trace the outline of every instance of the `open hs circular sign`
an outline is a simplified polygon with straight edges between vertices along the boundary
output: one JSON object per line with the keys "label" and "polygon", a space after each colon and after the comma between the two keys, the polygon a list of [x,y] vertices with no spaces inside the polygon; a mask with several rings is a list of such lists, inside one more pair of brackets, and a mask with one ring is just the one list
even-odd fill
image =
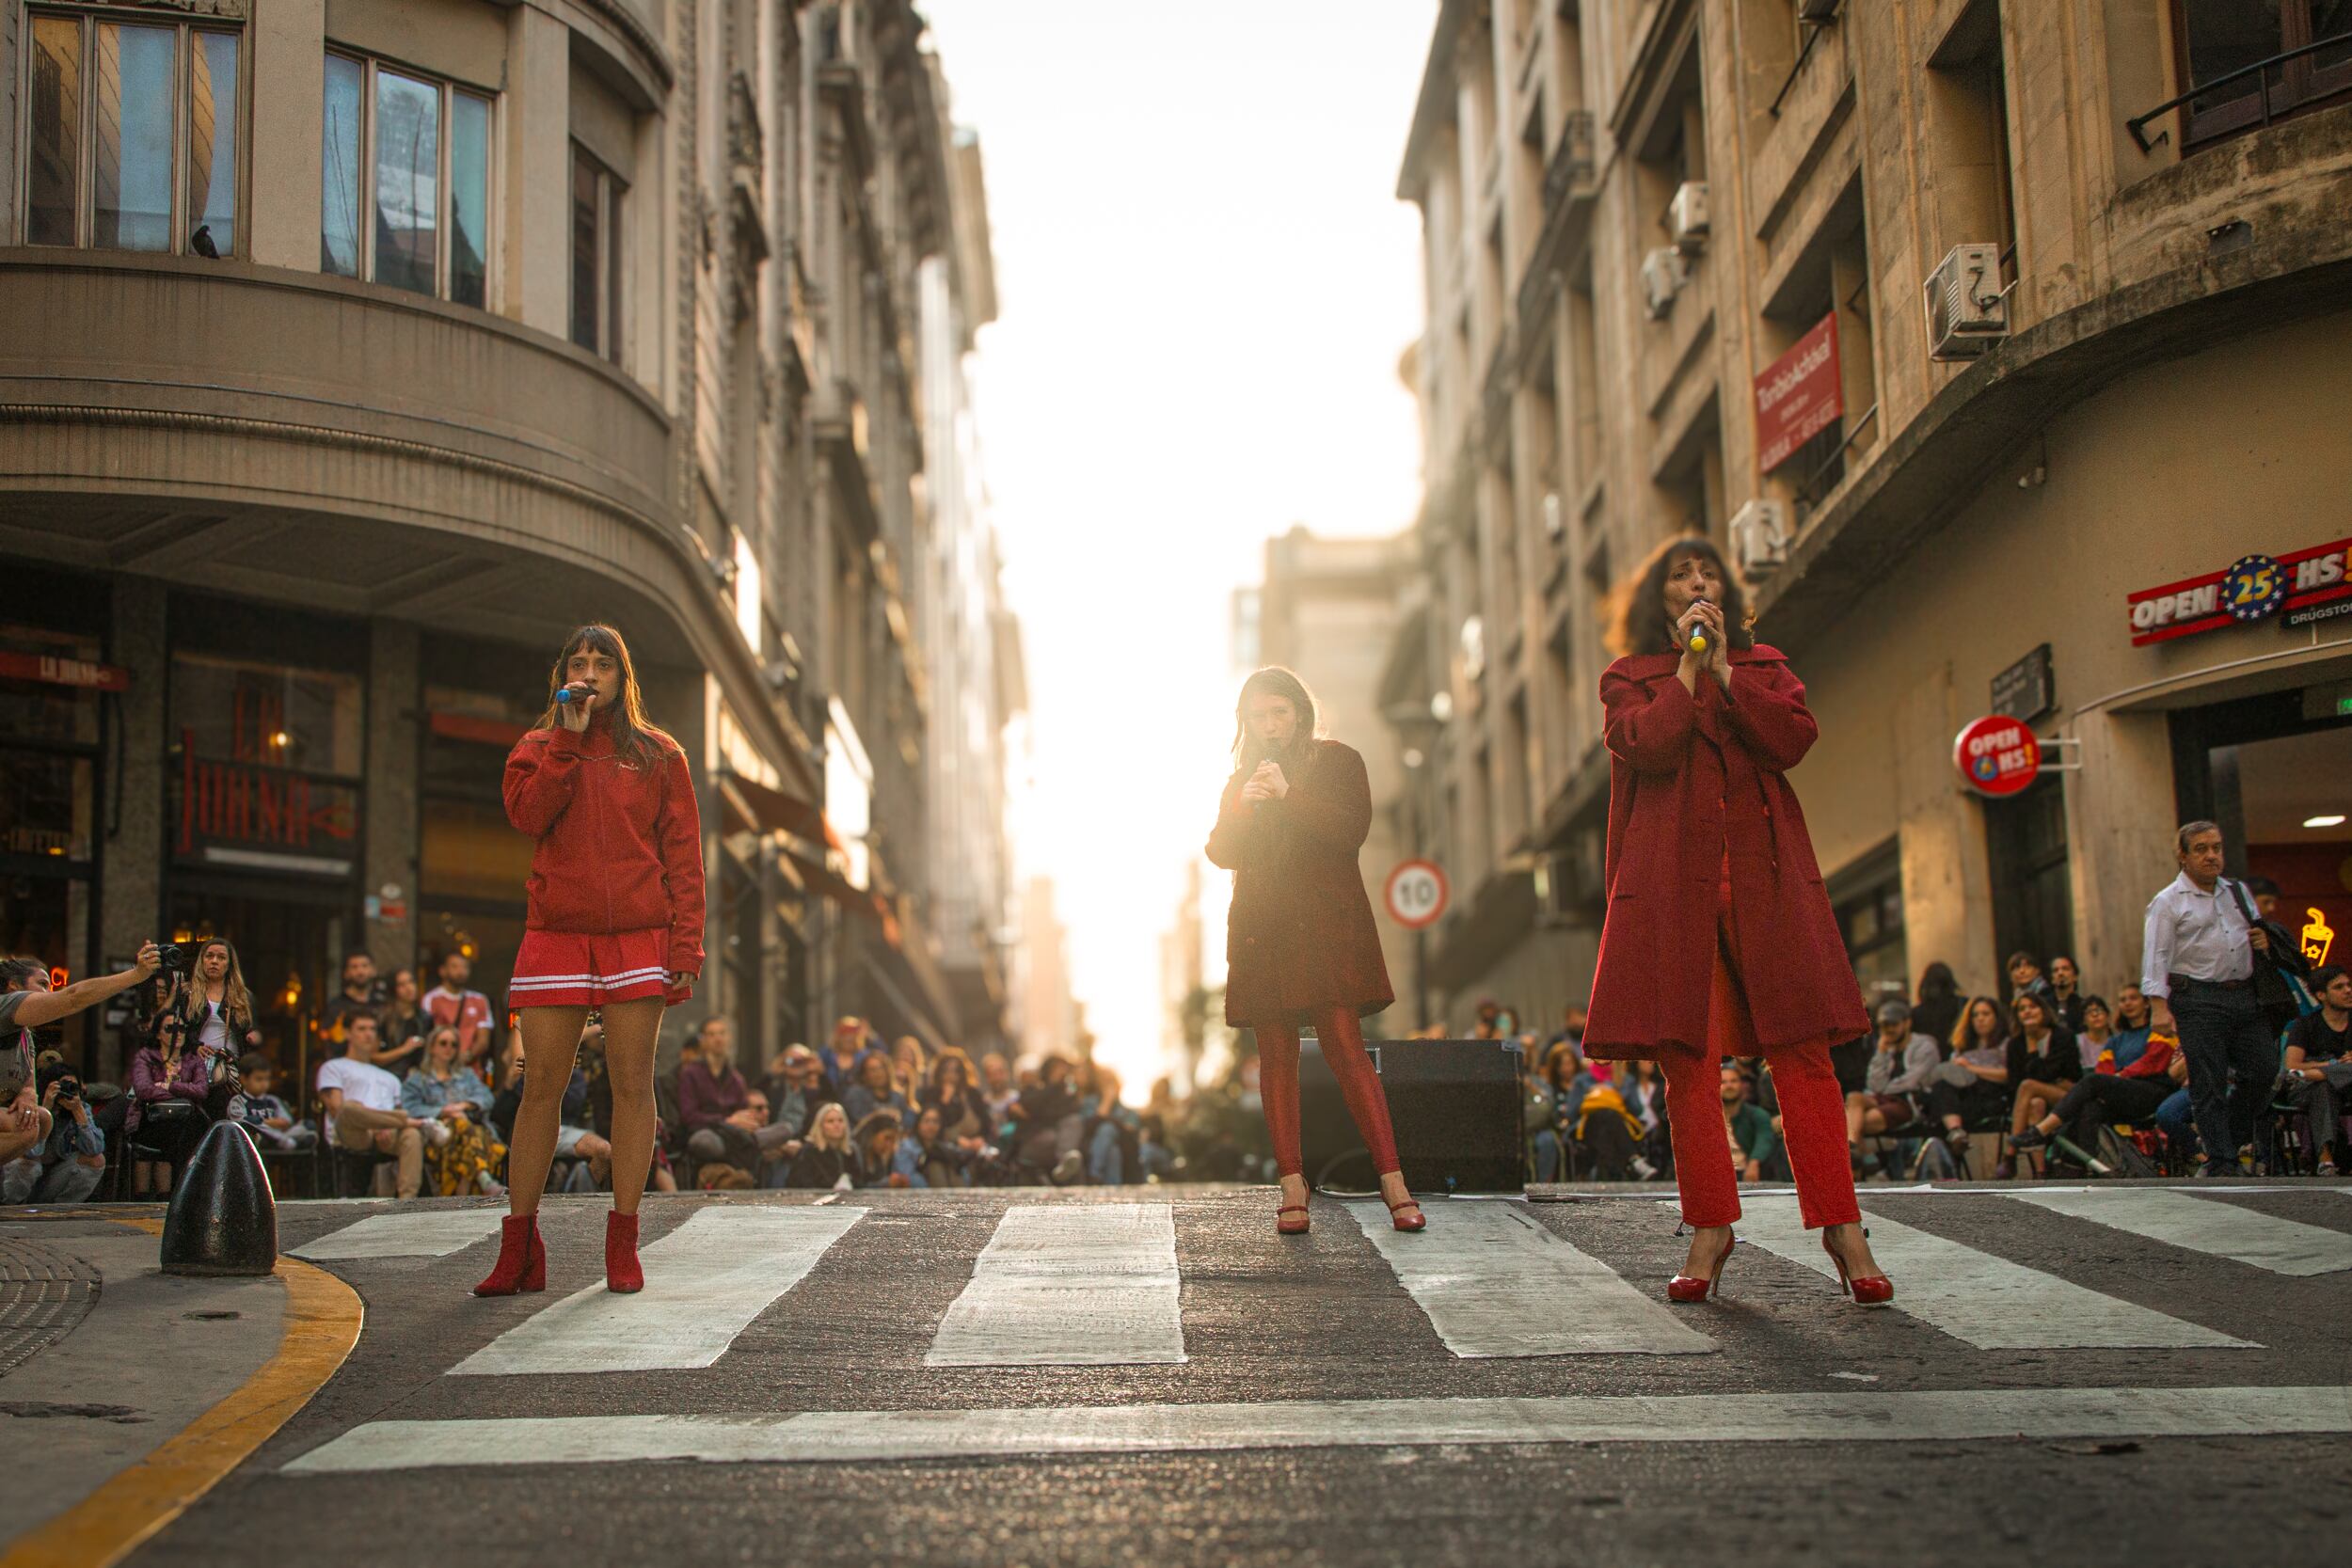
{"label": "open hs circular sign", "polygon": [[1961,731],[1955,742],[1954,759],[1965,784],[1983,795],[2005,798],[2021,792],[2034,782],[2042,766],[2042,745],[2030,728],[2017,720],[1989,715],[1973,721]]}

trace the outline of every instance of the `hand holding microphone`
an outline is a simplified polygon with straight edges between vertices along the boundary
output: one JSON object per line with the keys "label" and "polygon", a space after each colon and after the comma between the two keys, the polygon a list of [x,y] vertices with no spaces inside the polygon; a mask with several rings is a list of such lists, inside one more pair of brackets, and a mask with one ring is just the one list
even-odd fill
{"label": "hand holding microphone", "polygon": [[582,732],[586,729],[596,700],[596,689],[584,682],[574,682],[558,689],[555,694],[558,721],[565,728],[576,733]]}

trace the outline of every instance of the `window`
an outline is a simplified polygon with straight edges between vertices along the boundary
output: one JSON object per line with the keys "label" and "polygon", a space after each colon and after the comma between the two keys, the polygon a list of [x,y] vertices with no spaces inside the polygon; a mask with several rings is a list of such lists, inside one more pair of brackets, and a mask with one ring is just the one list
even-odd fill
{"label": "window", "polygon": [[2007,93],[1998,0],[1973,0],[1931,56],[1926,76],[1931,152],[1940,175],[1935,183],[1940,234],[1936,256],[1960,244],[1994,243],[2000,248],[2003,284],[2016,280],[2016,237],[2010,153],[2007,122]]}
{"label": "window", "polygon": [[[2268,121],[2281,113],[2312,105],[2352,92],[2352,0],[2174,0],[2180,74],[2186,89],[2215,82],[2214,89],[2190,101],[2185,141],[2192,144]],[[2278,55],[2323,42],[2330,45],[2261,70],[2250,70]]]}
{"label": "window", "polygon": [[619,364],[622,317],[621,303],[622,220],[626,184],[578,144],[573,145],[571,338],[581,347]]}
{"label": "window", "polygon": [[26,243],[219,257],[233,254],[241,238],[237,213],[240,34],[169,23],[119,23],[89,16],[35,11],[30,14],[24,233]]}
{"label": "window", "polygon": [[370,60],[330,53],[326,59],[323,131],[321,268],[326,273],[376,282],[476,308],[486,306],[489,242],[491,101],[488,97]]}

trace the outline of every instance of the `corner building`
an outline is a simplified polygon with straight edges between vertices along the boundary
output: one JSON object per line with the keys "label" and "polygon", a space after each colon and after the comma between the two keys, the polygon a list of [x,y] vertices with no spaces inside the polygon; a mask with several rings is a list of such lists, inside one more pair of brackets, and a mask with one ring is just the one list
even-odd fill
{"label": "corner building", "polygon": [[[2352,302],[2352,20],[2316,0],[1934,0],[1908,7],[1802,0],[1505,1],[1441,7],[1400,183],[1425,216],[1429,322],[1412,358],[1427,438],[1426,501],[1416,528],[1434,612],[1400,627],[1390,707],[1443,700],[1433,802],[1458,903],[1434,939],[1454,1022],[1486,991],[1545,1022],[1587,992],[1597,933],[1607,771],[1597,697],[1610,591],[1663,537],[1704,531],[1740,565],[1766,640],[1790,653],[1823,731],[1795,780],[1865,989],[1904,988],[1939,958],[1973,991],[1994,991],[2006,951],[2072,952],[2095,992],[2136,976],[2144,903],[2172,874],[2172,828],[2192,816],[2223,822],[2237,869],[2274,877],[2309,950],[2327,950],[2352,913],[2352,848],[2341,783],[2352,770],[2352,624],[2339,619],[2352,524],[2342,500]],[[1980,796],[1954,765],[1960,729],[1994,712],[2027,721],[2052,767],[2014,797]]]}
{"label": "corner building", "polygon": [[[519,933],[530,846],[503,821],[500,764],[541,709],[551,655],[573,625],[602,618],[629,637],[654,714],[684,745],[697,782],[709,878],[708,958],[693,1009],[731,1016],[749,1057],[819,1033],[844,1008],[938,1040],[966,1026],[932,956],[923,765],[932,674],[910,576],[930,547],[917,322],[924,308],[985,319],[957,290],[985,265],[968,256],[927,293],[917,273],[953,249],[956,157],[977,199],[977,146],[957,152],[919,16],[901,0],[120,0],[4,4],[0,26],[0,943],[81,974],[121,962],[145,936],[230,935],[282,1062],[315,1059],[312,1022],[342,953],[364,947],[388,970],[469,950],[480,989],[500,995]],[[117,1070],[113,1033],[84,1020],[68,1036],[92,1070]]]}

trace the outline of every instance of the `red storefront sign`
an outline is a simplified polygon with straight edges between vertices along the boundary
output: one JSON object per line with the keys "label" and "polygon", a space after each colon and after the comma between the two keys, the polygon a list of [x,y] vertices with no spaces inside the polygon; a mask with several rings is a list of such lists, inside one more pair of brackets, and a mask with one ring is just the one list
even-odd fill
{"label": "red storefront sign", "polygon": [[1754,390],[1760,467],[1767,472],[1778,467],[1806,441],[1843,417],[1842,386],[1835,309],[1756,378]]}
{"label": "red storefront sign", "polygon": [[2019,793],[2034,783],[2042,765],[2041,745],[2033,731],[2019,721],[2000,716],[1987,716],[1972,721],[1961,731],[1955,742],[1954,760],[1964,783],[1981,795],[2006,797]]}
{"label": "red storefront sign", "polygon": [[2251,554],[2208,573],[2127,595],[2133,645],[2142,645],[2254,622],[2283,611],[2290,625],[2327,617],[2302,614],[2313,607],[2352,597],[2352,539],[2342,539],[2278,557]]}
{"label": "red storefront sign", "polygon": [[185,747],[179,800],[178,855],[189,855],[208,845],[287,851],[349,847],[355,836],[358,817],[357,793],[352,788],[285,770],[240,763],[199,760]]}
{"label": "red storefront sign", "polygon": [[117,692],[126,691],[130,683],[128,670],[95,662],[13,651],[0,651],[0,676],[77,689]]}

